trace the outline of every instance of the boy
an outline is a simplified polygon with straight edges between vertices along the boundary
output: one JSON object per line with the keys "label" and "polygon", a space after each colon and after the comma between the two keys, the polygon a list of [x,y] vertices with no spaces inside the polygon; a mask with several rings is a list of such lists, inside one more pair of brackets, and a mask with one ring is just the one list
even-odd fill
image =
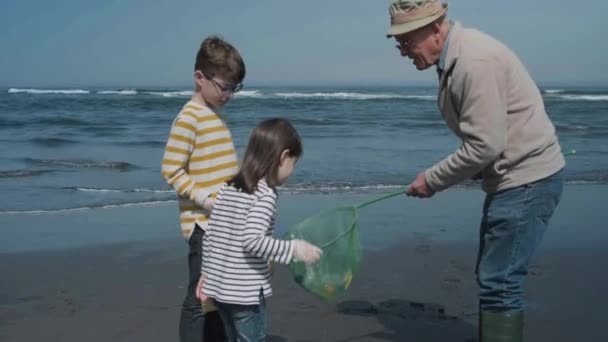
{"label": "boy", "polygon": [[191,100],[187,102],[174,120],[165,150],[162,165],[162,175],[167,182],[177,193],[179,202],[181,230],[189,245],[188,263],[189,267],[189,284],[182,308],[179,328],[180,342],[222,341],[226,340],[222,322],[217,312],[208,303],[204,303],[204,311],[196,297],[195,290],[201,273],[202,251],[202,240],[214,202],[215,193],[223,182],[233,177],[238,168],[235,149],[230,132],[217,112],[224,105],[242,88],[242,84],[246,71],[244,63],[237,49],[225,41],[217,37],[209,37],[203,41],[196,57],[194,77],[196,87]]}

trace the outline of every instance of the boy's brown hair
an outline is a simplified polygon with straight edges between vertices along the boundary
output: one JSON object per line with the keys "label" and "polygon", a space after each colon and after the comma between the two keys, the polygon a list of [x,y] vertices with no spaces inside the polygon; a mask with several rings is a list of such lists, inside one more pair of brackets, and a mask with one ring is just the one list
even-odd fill
{"label": "boy's brown hair", "polygon": [[226,41],[217,36],[210,36],[203,41],[196,56],[195,67],[195,71],[200,71],[210,78],[217,76],[231,82],[236,85],[241,83],[245,77],[246,71],[245,65],[238,50]]}

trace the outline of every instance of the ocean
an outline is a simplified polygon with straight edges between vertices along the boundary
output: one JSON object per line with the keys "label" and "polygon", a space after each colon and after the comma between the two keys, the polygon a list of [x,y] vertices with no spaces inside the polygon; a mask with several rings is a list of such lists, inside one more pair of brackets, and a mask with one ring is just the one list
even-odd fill
{"label": "ocean", "polygon": [[[184,88],[121,89],[117,88],[44,89],[0,88],[0,185],[3,195],[0,199],[0,215],[31,215],[35,213],[89,210],[93,208],[153,205],[175,201],[175,195],[160,176],[160,163],[172,120],[193,93]],[[237,95],[223,110],[241,157],[251,129],[264,118],[282,116],[291,120],[303,138],[304,152],[295,172],[281,192],[289,194],[356,193],[395,191],[412,181],[415,175],[458,148],[459,142],[445,125],[437,108],[435,87],[248,87]],[[547,110],[556,127],[563,150],[577,152],[567,156],[566,182],[577,184],[608,184],[608,88],[561,87],[542,89]],[[476,187],[476,183],[470,182],[461,186]]]}

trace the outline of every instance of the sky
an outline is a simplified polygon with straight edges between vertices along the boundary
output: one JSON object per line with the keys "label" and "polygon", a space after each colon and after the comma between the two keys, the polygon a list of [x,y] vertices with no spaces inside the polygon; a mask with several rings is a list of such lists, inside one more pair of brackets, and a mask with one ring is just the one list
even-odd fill
{"label": "sky", "polygon": [[[150,86],[179,86],[191,84],[195,54],[202,40],[210,34],[220,35],[239,49],[247,66],[246,85],[416,85],[437,82],[434,70],[420,72],[394,48],[394,41],[384,38],[389,24],[388,9],[389,0],[249,0],[214,1],[185,0],[1,0],[0,8],[0,86],[15,87],[115,86],[119,87]],[[604,37],[608,32],[604,17],[608,11],[608,2],[596,0],[579,2],[556,0],[516,0],[506,1],[484,0],[456,0],[449,3],[448,17],[470,27],[474,27],[492,35],[508,45],[519,55],[536,81],[542,85],[608,85],[608,40]]]}

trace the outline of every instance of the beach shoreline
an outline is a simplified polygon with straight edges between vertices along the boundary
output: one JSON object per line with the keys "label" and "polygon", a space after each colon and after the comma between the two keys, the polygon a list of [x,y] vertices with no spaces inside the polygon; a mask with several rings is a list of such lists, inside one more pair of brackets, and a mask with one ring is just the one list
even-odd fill
{"label": "beach shoreline", "polygon": [[[14,221],[23,224],[21,244],[31,243],[31,248],[4,248],[0,254],[0,271],[4,275],[0,287],[0,340],[9,342],[28,341],[176,341],[179,313],[187,278],[186,257],[187,247],[174,224],[175,208],[164,207],[116,208],[57,215],[19,216],[0,216],[0,223],[9,230]],[[451,190],[430,200],[399,199],[388,201],[362,213],[359,226],[365,250],[362,267],[346,296],[333,303],[325,303],[308,294],[292,281],[286,267],[276,266],[273,297],[268,300],[270,341],[464,341],[475,336],[477,319],[474,265],[477,247],[476,236],[482,193],[470,190]],[[527,287],[526,338],[530,341],[573,341],[582,337],[590,341],[607,341],[608,335],[603,328],[603,311],[608,305],[608,277],[600,271],[608,266],[607,235],[603,230],[603,206],[608,196],[605,186],[567,186],[561,203],[538,253],[532,262]],[[358,202],[371,194],[344,194],[336,195],[284,196],[279,214],[283,223],[293,222],[330,205]],[[70,238],[78,240],[69,246],[51,245],[55,248],[38,248],[46,242]]]}

